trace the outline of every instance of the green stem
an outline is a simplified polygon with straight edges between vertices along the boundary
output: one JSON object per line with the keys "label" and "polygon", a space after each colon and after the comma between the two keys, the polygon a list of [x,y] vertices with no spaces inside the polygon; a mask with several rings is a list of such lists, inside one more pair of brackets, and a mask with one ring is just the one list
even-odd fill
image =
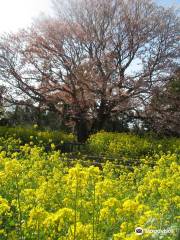
{"label": "green stem", "polygon": [[40,240],[40,235],[39,226],[39,222],[38,220],[37,226],[38,236],[38,240]]}
{"label": "green stem", "polygon": [[76,183],[75,198],[75,205],[74,209],[75,207],[74,211],[75,210],[74,225],[74,235],[73,239],[76,240],[76,235],[77,221],[77,205],[78,191],[78,180],[76,176]]}
{"label": "green stem", "polygon": [[92,239],[95,240],[95,199],[96,201],[95,195],[96,191],[95,193],[95,182],[93,182],[93,234]]}
{"label": "green stem", "polygon": [[17,199],[19,214],[19,225],[20,239],[23,239],[22,226],[22,213],[21,209],[20,196],[20,191],[18,181],[17,174],[15,178],[16,184],[17,195]]}

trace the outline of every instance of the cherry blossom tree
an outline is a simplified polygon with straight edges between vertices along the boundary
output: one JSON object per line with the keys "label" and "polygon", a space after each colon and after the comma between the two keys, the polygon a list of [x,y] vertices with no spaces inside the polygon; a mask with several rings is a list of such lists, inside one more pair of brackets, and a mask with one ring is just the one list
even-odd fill
{"label": "cherry blossom tree", "polygon": [[105,122],[117,113],[128,113],[136,115],[148,104],[155,88],[164,86],[166,77],[176,68],[179,54],[179,18],[174,9],[166,9],[156,5],[153,1],[143,0],[67,0],[63,6],[61,0],[54,1],[55,17],[40,19],[29,29],[24,30],[16,34],[8,34],[1,37],[0,44],[0,72],[1,78],[9,87],[8,99],[12,102],[23,104],[29,98],[33,99],[35,105],[40,104],[42,108],[48,108],[66,118],[67,123],[74,124],[79,141],[85,141],[91,132],[100,130]]}

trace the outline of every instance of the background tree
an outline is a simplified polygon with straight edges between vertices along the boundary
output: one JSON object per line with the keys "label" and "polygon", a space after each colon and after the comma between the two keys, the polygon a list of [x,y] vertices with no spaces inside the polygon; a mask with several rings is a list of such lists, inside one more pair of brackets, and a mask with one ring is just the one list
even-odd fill
{"label": "background tree", "polygon": [[5,88],[2,86],[0,86],[0,125],[1,123],[4,124],[6,123],[5,118],[5,113],[4,104],[4,100]]}
{"label": "background tree", "polygon": [[134,114],[149,102],[154,90],[158,86],[164,86],[166,77],[170,74],[175,67],[178,54],[179,19],[174,9],[166,9],[159,7],[151,1],[143,0],[75,0],[66,1],[66,6],[62,6],[61,1],[54,1],[57,17],[44,19],[36,23],[31,29],[22,31],[15,35],[4,35],[0,41],[0,71],[1,77],[9,86],[9,101],[24,104],[26,99],[33,98],[33,104],[39,103],[46,108],[58,113],[69,122],[74,123],[79,141],[85,141],[90,133],[102,129],[105,122],[118,114],[129,113]]}
{"label": "background tree", "polygon": [[180,70],[179,67],[171,77],[167,79],[167,84],[162,88],[159,87],[155,89],[151,102],[147,108],[146,111],[147,115],[147,119],[149,119],[149,127],[157,132],[161,134],[170,135],[180,136],[180,82]]}

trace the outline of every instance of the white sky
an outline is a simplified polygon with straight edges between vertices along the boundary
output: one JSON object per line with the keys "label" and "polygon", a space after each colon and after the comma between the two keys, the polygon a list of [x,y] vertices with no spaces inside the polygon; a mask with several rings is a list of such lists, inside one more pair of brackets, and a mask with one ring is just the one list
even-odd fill
{"label": "white sky", "polygon": [[[0,33],[5,32],[13,31],[17,31],[20,27],[21,28],[25,27],[31,24],[33,18],[35,18],[41,13],[45,12],[46,14],[50,13],[51,9],[51,0],[0,0]],[[162,4],[166,6],[174,4],[178,5],[180,2],[180,0],[154,0],[158,3]]]}
{"label": "white sky", "polygon": [[0,0],[0,33],[7,31],[15,31],[19,29],[27,26],[31,24],[33,18],[35,18],[40,14],[44,12],[46,13],[50,12],[51,8],[51,1],[49,0]]}

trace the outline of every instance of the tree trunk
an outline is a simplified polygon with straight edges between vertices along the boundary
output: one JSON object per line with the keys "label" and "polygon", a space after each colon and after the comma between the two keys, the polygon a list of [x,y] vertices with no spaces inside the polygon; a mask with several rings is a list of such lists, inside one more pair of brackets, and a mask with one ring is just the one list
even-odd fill
{"label": "tree trunk", "polygon": [[94,121],[91,128],[91,133],[94,133],[99,131],[102,130],[106,121],[107,119],[108,121],[108,115],[101,114],[101,115],[99,114],[98,118],[94,120]]}
{"label": "tree trunk", "polygon": [[77,140],[80,142],[85,142],[89,136],[91,134],[99,131],[102,130],[105,122],[108,119],[109,115],[107,114],[102,114],[100,113],[96,119],[94,119],[93,123],[90,123],[83,114],[78,116],[78,120],[77,118],[76,123],[75,129],[76,127]]}
{"label": "tree trunk", "polygon": [[89,129],[87,120],[82,118],[80,120],[79,118],[76,122],[76,127],[75,125],[76,129],[77,137],[78,142],[82,142],[82,143],[86,141],[89,135],[89,130],[87,129]]}

